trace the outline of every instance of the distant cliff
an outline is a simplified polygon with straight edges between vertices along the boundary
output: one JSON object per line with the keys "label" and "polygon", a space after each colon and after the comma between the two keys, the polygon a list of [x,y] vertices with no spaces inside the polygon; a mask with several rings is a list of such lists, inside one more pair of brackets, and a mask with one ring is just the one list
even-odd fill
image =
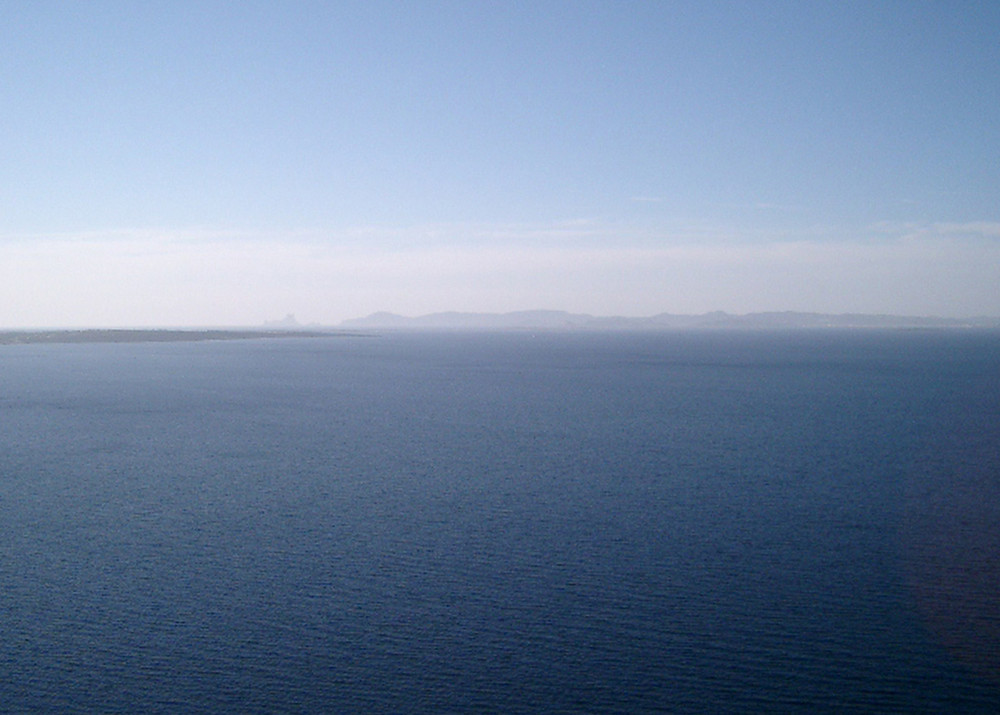
{"label": "distant cliff", "polygon": [[363,318],[345,320],[339,327],[358,329],[410,329],[479,330],[661,330],[692,329],[808,329],[831,328],[1000,328],[1000,318],[987,317],[964,319],[873,314],[831,314],[796,312],[765,312],[742,314],[731,314],[719,311],[696,315],[660,314],[648,317],[604,317],[560,311],[534,310],[498,314],[490,313],[441,312],[415,317],[408,317],[386,312],[378,312]]}

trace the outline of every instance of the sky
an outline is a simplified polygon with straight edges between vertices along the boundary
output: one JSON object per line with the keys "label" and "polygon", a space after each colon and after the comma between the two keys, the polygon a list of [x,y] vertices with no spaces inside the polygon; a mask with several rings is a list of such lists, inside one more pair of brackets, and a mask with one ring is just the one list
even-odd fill
{"label": "sky", "polygon": [[1000,2],[668,2],[482,2],[138,1],[0,1],[0,328],[255,325],[293,313],[301,323],[330,324],[382,310],[411,315],[450,310],[486,312],[544,309],[611,315],[789,310],[949,316],[1000,316]]}

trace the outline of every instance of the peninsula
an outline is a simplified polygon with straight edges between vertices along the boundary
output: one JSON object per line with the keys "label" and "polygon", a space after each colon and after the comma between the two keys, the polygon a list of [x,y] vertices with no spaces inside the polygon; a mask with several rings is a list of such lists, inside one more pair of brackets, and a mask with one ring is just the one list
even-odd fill
{"label": "peninsula", "polygon": [[59,329],[55,330],[0,330],[0,345],[62,343],[125,343],[180,342],[260,339],[289,338],[313,338],[352,335],[344,332],[295,330],[192,329]]}

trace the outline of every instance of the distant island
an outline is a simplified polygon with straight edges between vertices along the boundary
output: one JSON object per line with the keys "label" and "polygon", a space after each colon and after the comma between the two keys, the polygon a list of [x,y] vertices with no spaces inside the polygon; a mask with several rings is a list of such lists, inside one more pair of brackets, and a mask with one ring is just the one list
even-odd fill
{"label": "distant island", "polygon": [[14,330],[0,331],[0,345],[52,343],[133,343],[156,342],[183,342],[283,338],[305,338],[326,337],[348,334],[325,331],[288,330],[190,329],[64,329],[62,330]]}
{"label": "distant island", "polygon": [[981,317],[966,319],[876,314],[832,314],[786,311],[734,314],[718,311],[697,315],[685,315],[664,313],[648,317],[603,317],[562,311],[532,310],[504,313],[441,312],[415,317],[408,317],[386,312],[378,312],[363,318],[343,321],[339,326],[345,328],[375,330],[397,329],[402,330],[431,329],[460,330],[631,330],[726,329],[815,329],[878,328],[889,329],[950,328],[1000,328],[1000,317]]}

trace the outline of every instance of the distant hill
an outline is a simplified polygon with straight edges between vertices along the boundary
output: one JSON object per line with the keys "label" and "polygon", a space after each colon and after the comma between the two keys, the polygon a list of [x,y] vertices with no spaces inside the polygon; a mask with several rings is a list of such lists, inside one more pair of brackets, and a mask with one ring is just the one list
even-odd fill
{"label": "distant hill", "polygon": [[688,329],[808,329],[833,328],[1000,328],[1000,318],[983,317],[966,319],[872,314],[828,314],[786,311],[733,314],[719,311],[696,315],[660,314],[648,317],[599,316],[548,310],[533,310],[505,313],[440,312],[416,317],[408,317],[386,312],[378,312],[366,317],[343,321],[339,327],[358,329],[378,329],[511,330],[665,330]]}

